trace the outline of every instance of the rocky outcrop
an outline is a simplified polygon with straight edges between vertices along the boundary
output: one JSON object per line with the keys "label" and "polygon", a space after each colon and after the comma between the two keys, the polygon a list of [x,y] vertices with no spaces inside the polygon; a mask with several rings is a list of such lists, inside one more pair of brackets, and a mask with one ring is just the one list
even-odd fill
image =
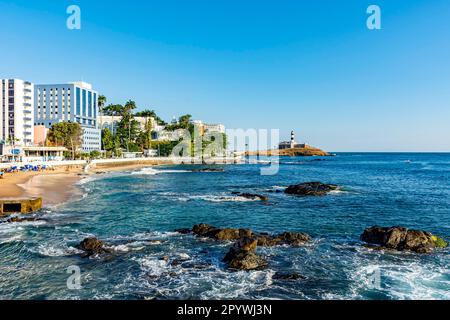
{"label": "rocky outcrop", "polygon": [[256,270],[264,268],[268,265],[267,261],[258,255],[256,254],[257,240],[253,238],[247,237],[243,237],[235,243],[222,260],[227,263],[229,268],[239,270]]}
{"label": "rocky outcrop", "polygon": [[312,239],[308,234],[296,232],[286,232],[276,235],[272,235],[265,233],[256,233],[249,229],[240,229],[226,228],[222,229],[208,224],[200,224],[193,227],[193,233],[199,236],[205,237],[220,241],[227,241],[238,240],[246,237],[255,239],[258,246],[265,246],[265,247],[281,245],[298,246],[303,245]]}
{"label": "rocky outcrop", "polygon": [[266,247],[282,245],[296,246],[300,246],[311,240],[310,236],[304,233],[286,232],[281,234],[273,236],[274,235],[262,234],[256,236],[259,246],[266,246]]}
{"label": "rocky outcrop", "polygon": [[228,228],[222,229],[206,224],[201,224],[193,226],[192,232],[198,236],[206,237],[221,241],[227,241],[236,240],[241,238],[245,236],[250,236],[253,234],[251,230],[245,229],[238,229]]}
{"label": "rocky outcrop", "polygon": [[361,240],[367,243],[383,247],[389,249],[398,250],[400,251],[407,250],[419,253],[428,253],[439,247],[445,247],[449,244],[441,238],[435,236],[428,232],[419,230],[411,230],[407,228],[398,226],[394,227],[383,227],[375,226],[365,230],[361,236]]}
{"label": "rocky outcrop", "polygon": [[257,246],[267,247],[280,245],[299,246],[304,244],[312,238],[308,235],[303,233],[291,232],[285,232],[279,235],[261,234],[256,233],[249,229],[237,229],[227,228],[221,229],[208,224],[201,224],[193,226],[193,233],[198,236],[205,237],[220,241],[224,241],[237,240],[222,260],[232,269],[243,270],[253,270],[263,268],[267,266],[267,261],[263,258],[256,254],[256,250]]}
{"label": "rocky outcrop", "polygon": [[334,190],[338,190],[338,186],[329,184],[324,184],[320,182],[310,182],[306,183],[303,183],[295,185],[292,185],[286,188],[284,192],[287,194],[295,195],[308,196],[323,196]]}
{"label": "rocky outcrop", "polygon": [[204,168],[200,169],[193,169],[192,172],[224,172],[225,170],[221,168]]}
{"label": "rocky outcrop", "polygon": [[288,273],[276,272],[272,277],[273,280],[293,281],[301,280],[305,280],[307,278],[297,273]]}
{"label": "rocky outcrop", "polygon": [[236,195],[247,199],[254,200],[268,201],[270,199],[266,196],[257,194],[248,193],[236,192],[232,192],[233,195]]}
{"label": "rocky outcrop", "polygon": [[77,247],[79,249],[83,251],[84,252],[84,256],[91,256],[100,254],[111,253],[112,251],[106,247],[104,242],[94,237],[90,237],[92,238],[87,238],[82,241]]}

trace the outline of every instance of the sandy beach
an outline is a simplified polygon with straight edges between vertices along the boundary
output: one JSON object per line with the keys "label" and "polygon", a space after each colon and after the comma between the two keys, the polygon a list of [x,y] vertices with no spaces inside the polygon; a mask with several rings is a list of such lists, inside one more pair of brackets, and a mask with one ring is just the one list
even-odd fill
{"label": "sandy beach", "polygon": [[42,197],[44,206],[55,205],[63,203],[80,194],[80,192],[76,186],[77,182],[87,175],[103,173],[115,171],[124,171],[137,169],[152,166],[156,164],[144,163],[132,163],[128,162],[120,163],[115,162],[90,167],[87,172],[82,166],[59,166],[50,171],[50,170],[39,172],[27,172],[5,173],[3,179],[0,179],[0,199],[38,197]]}

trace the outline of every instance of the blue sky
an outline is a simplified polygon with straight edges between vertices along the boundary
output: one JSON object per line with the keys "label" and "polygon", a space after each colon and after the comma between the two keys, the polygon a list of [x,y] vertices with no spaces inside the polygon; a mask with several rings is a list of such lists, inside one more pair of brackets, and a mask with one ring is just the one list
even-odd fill
{"label": "blue sky", "polygon": [[[291,129],[296,130],[299,140],[332,151],[450,151],[450,2],[446,0],[391,0],[277,1],[251,0],[129,1],[0,0],[0,50],[1,54],[0,77],[26,79],[36,83],[52,83],[82,80],[89,82],[112,103],[122,103],[129,99],[135,100],[140,108],[151,108],[167,119],[186,113],[208,122],[222,122],[229,128],[279,128],[283,138],[287,138]],[[382,12],[382,30],[371,31],[366,28],[366,9],[371,4],[380,5]],[[82,15],[82,30],[66,29],[66,7],[72,4],[80,5]]]}

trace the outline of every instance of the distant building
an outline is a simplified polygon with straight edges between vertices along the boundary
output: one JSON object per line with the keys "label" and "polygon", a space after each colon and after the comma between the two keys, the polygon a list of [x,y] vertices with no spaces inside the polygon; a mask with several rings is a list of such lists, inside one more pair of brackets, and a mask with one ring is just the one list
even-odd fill
{"label": "distant building", "polygon": [[279,145],[278,149],[281,150],[288,149],[301,148],[305,148],[306,146],[306,144],[300,144],[295,141],[295,135],[294,131],[291,131],[291,140],[289,141],[284,141],[279,143]]}
{"label": "distant building", "polygon": [[34,136],[33,128],[34,122],[34,115],[33,111],[34,99],[34,85],[30,82],[18,79],[2,79],[0,87],[0,143],[6,145],[28,146],[33,144]]}
{"label": "distant building", "polygon": [[34,112],[35,116],[34,124],[50,128],[55,123],[67,121],[79,123],[83,130],[82,148],[86,153],[95,150],[101,150],[101,132],[98,126],[97,117],[98,107],[98,95],[97,91],[93,90],[91,84],[83,82],[74,82],[65,84],[39,85],[35,85],[35,108]]}

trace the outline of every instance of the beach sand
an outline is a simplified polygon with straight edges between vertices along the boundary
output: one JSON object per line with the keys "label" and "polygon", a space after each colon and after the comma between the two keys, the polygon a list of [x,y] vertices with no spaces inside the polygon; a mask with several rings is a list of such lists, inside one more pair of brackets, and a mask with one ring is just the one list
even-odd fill
{"label": "beach sand", "polygon": [[66,201],[73,195],[77,194],[77,190],[74,185],[81,177],[77,175],[82,172],[82,168],[77,168],[59,167],[52,171],[5,173],[4,178],[0,180],[0,198],[5,199],[12,198],[16,199],[20,198],[37,197],[42,197],[44,206],[58,204]]}
{"label": "beach sand", "polygon": [[141,164],[118,163],[104,164],[100,168],[96,167],[91,168],[86,173],[82,167],[72,166],[63,166],[57,167],[52,171],[5,173],[3,179],[0,179],[0,199],[38,197],[42,197],[44,207],[62,204],[70,199],[81,195],[81,191],[76,187],[76,183],[84,177],[94,174],[105,173],[113,171],[124,171],[153,166],[151,164],[139,163]]}

